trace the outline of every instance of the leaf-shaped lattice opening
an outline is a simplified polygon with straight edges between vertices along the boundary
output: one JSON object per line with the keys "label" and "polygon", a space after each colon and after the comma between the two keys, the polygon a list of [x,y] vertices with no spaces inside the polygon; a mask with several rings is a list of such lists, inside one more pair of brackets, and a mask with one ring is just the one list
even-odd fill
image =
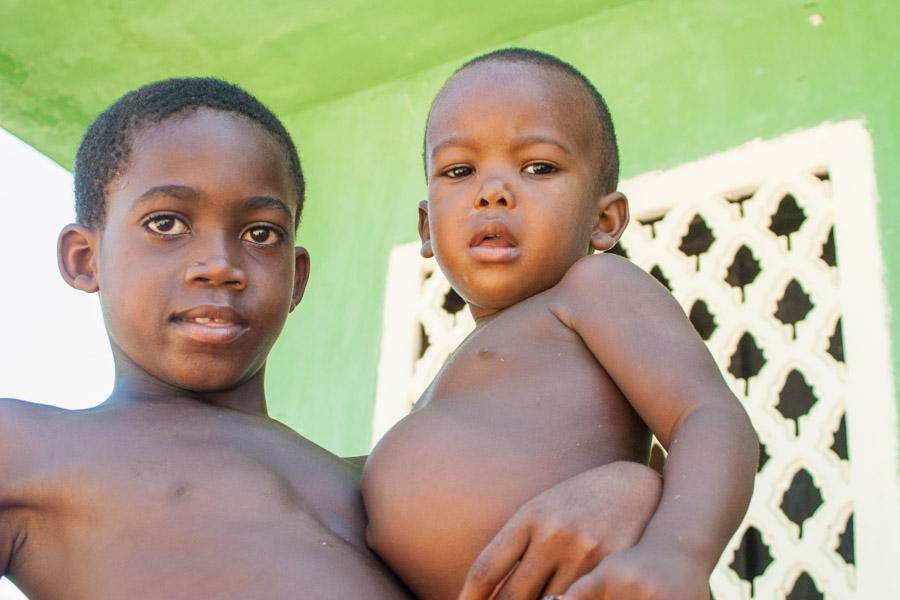
{"label": "leaf-shaped lattice opening", "polygon": [[767,568],[773,561],[769,546],[765,542],[760,532],[756,527],[750,526],[745,532],[741,540],[739,547],[735,550],[733,559],[729,567],[742,579],[750,583],[752,591],[754,584],[754,580],[765,572]]}
{"label": "leaf-shaped lattice opening", "polygon": [[759,456],[758,463],[757,472],[761,472],[763,468],[770,458],[770,456],[767,451],[765,444],[760,442],[759,447]]}
{"label": "leaf-shaped lattice opening", "polygon": [[430,339],[422,323],[419,323],[419,347],[418,358],[422,358],[427,350],[431,344]]}
{"label": "leaf-shaped lattice opening", "polygon": [[843,531],[840,535],[838,540],[838,544],[835,550],[841,556],[845,563],[850,564],[855,564],[854,529],[854,516],[852,512],[848,518]]}
{"label": "leaf-shaped lattice opening", "polygon": [[736,253],[731,264],[728,268],[725,280],[730,286],[740,288],[741,294],[741,301],[745,301],[745,287],[752,283],[761,272],[761,268],[759,263],[748,246],[742,245]]}
{"label": "leaf-shaped lattice opening", "polygon": [[789,488],[782,497],[781,510],[788,518],[800,528],[802,537],[803,524],[814,515],[823,502],[822,496],[811,475],[806,469],[801,468],[794,476]]}
{"label": "leaf-shaped lattice opening", "polygon": [[841,460],[848,460],[847,436],[846,427],[846,413],[844,413],[841,418],[838,427],[833,434],[833,442],[830,448]]}
{"label": "leaf-shaped lattice opening", "polygon": [[715,317],[710,311],[705,301],[701,300],[697,300],[693,304],[689,314],[689,319],[700,336],[705,341],[710,339],[717,326]]}
{"label": "leaf-shaped lattice opening", "polygon": [[638,221],[642,226],[649,227],[651,232],[651,237],[655,239],[657,234],[656,229],[656,224],[664,219],[665,215],[661,215],[642,219],[638,219]]}
{"label": "leaf-shaped lattice opening", "polygon": [[605,253],[616,255],[627,259],[629,256],[626,249],[620,241],[616,244],[610,248],[605,251]]}
{"label": "leaf-shaped lattice opening", "polygon": [[824,600],[824,595],[820,592],[811,576],[805,571],[800,574],[795,582],[791,590],[786,596],[786,600]]}
{"label": "leaf-shaped lattice opening", "polygon": [[783,323],[791,326],[792,330],[793,339],[797,339],[797,324],[807,317],[813,306],[808,295],[796,279],[792,279],[787,285],[781,298],[777,303],[777,307],[774,316]]}
{"label": "leaf-shaped lattice opening", "polygon": [[834,237],[834,228],[831,226],[828,237],[822,246],[822,250],[820,256],[821,260],[831,267],[837,267],[835,242]]}
{"label": "leaf-shaped lattice opening", "polygon": [[744,209],[744,203],[749,200],[752,199],[756,192],[756,188],[751,190],[735,191],[724,194],[725,199],[730,203],[738,205],[739,215],[743,218],[745,214]]}
{"label": "leaf-shaped lattice opening", "polygon": [[672,288],[669,280],[658,265],[656,265],[650,270],[650,274],[660,283],[672,292]]}
{"label": "leaf-shaped lattice opening", "polygon": [[679,249],[686,256],[695,258],[695,267],[698,272],[700,268],[700,256],[708,251],[715,239],[712,231],[708,226],[706,222],[700,214],[696,214],[691,221],[687,232],[683,237],[680,244]]}
{"label": "leaf-shaped lattice opening", "polygon": [[749,380],[760,372],[766,361],[763,351],[759,347],[753,337],[749,332],[745,332],[740,339],[735,350],[730,359],[730,363],[728,369],[731,374],[737,378],[743,380],[745,385],[745,394],[749,394]]}
{"label": "leaf-shaped lattice opening", "polygon": [[812,388],[799,370],[793,369],[788,375],[779,395],[779,402],[776,408],[785,418],[791,419],[794,423],[795,434],[799,434],[799,418],[807,414],[818,400]]}
{"label": "leaf-shaped lattice opening", "polygon": [[833,334],[829,337],[827,351],[837,362],[844,362],[844,350],[842,338],[842,323],[840,317],[836,322]]}
{"label": "leaf-shaped lattice opening", "polygon": [[452,287],[451,287],[445,296],[442,307],[448,314],[455,314],[465,307],[466,303]]}
{"label": "leaf-shaped lattice opening", "polygon": [[788,250],[792,249],[790,236],[799,230],[806,219],[806,215],[797,202],[795,197],[790,194],[786,194],[781,200],[776,211],[771,218],[769,229],[778,236],[786,237]]}

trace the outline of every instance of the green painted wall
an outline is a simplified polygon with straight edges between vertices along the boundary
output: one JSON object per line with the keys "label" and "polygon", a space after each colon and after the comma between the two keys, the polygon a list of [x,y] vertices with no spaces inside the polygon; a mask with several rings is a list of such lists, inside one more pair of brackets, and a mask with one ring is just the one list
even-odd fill
{"label": "green painted wall", "polygon": [[[710,2],[703,0],[647,0],[620,5],[574,23],[509,40],[508,44],[534,47],[555,53],[583,69],[607,97],[618,128],[625,177],[703,157],[759,137],[772,137],[827,121],[863,118],[873,138],[880,198],[879,216],[890,304],[900,306],[900,168],[900,43],[893,41],[900,18],[900,3],[887,0],[848,1],[760,0],[753,2]],[[462,59],[449,57],[446,65],[283,117],[296,136],[309,181],[309,197],[300,239],[312,252],[313,270],[307,296],[292,318],[270,361],[268,382],[273,414],[337,453],[354,454],[367,451],[378,358],[384,282],[389,247],[415,239],[416,202],[426,194],[419,154],[426,107],[444,79]],[[895,318],[891,326],[892,347],[900,349],[900,324]],[[824,17],[820,27],[813,27],[808,18],[815,13]],[[894,351],[894,373],[900,373],[900,352]]]}

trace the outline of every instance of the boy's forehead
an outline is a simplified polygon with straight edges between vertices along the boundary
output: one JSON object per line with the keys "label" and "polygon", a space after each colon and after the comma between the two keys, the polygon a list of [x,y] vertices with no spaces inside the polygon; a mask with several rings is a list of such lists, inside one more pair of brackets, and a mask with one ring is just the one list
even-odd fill
{"label": "boy's forehead", "polygon": [[480,111],[501,113],[510,118],[527,113],[541,116],[545,126],[555,126],[574,135],[592,146],[599,125],[592,99],[583,85],[570,75],[546,66],[529,63],[497,60],[472,65],[455,74],[439,92],[433,104],[426,133],[426,144],[433,144],[435,136],[445,133],[444,128],[456,129],[468,114]]}
{"label": "boy's forehead", "polygon": [[[175,115],[144,127],[133,136],[128,160],[112,182],[111,190],[129,185],[136,178],[141,178],[145,184],[157,179],[201,179],[214,175],[234,181],[240,179],[247,185],[263,185],[265,181],[270,187],[274,177],[287,192],[286,201],[294,198],[292,177],[287,158],[278,141],[262,126],[240,114],[206,108],[199,108],[187,113]],[[296,200],[290,203],[296,209]]]}
{"label": "boy's forehead", "polygon": [[166,185],[183,185],[201,190],[210,188],[229,189],[239,194],[267,195],[284,198],[293,211],[297,209],[296,195],[289,164],[278,141],[261,126],[240,114],[202,108],[187,113],[173,116],[147,126],[135,133],[131,143],[129,157],[108,188],[107,201],[123,193],[127,197],[133,197],[155,186]]}

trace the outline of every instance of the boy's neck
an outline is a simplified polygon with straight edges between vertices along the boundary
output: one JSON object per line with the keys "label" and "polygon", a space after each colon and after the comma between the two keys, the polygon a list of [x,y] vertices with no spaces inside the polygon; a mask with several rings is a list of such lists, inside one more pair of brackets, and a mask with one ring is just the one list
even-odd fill
{"label": "boy's neck", "polygon": [[142,403],[179,403],[186,402],[199,403],[261,416],[268,416],[264,387],[264,367],[247,380],[227,389],[208,391],[199,391],[182,388],[155,377],[136,364],[113,345],[113,353],[115,368],[114,386],[111,394],[103,404],[107,406],[124,406]]}

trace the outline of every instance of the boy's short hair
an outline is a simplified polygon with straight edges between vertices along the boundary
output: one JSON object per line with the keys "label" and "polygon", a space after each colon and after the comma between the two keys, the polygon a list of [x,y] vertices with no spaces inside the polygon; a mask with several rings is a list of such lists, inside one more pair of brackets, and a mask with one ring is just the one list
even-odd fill
{"label": "boy's short hair", "polygon": [[277,117],[256,98],[236,85],[214,78],[173,78],[148,84],[123,96],[98,116],[84,134],[76,156],[74,175],[77,222],[91,226],[102,226],[105,214],[105,200],[108,184],[125,168],[131,153],[134,137],[145,128],[162,122],[174,116],[182,116],[202,108],[242,115],[263,127],[278,141],[285,153],[298,196],[295,227],[299,224],[304,200],[305,183],[297,151],[290,135]]}
{"label": "boy's short hair", "polygon": [[602,162],[598,174],[600,183],[604,191],[611,192],[617,189],[619,174],[619,158],[615,130],[609,110],[603,97],[587,77],[572,65],[550,54],[531,49],[512,47],[486,53],[469,60],[454,72],[454,76],[472,66],[492,61],[530,64],[555,70],[573,78],[587,91],[593,102],[599,125],[599,143]]}

